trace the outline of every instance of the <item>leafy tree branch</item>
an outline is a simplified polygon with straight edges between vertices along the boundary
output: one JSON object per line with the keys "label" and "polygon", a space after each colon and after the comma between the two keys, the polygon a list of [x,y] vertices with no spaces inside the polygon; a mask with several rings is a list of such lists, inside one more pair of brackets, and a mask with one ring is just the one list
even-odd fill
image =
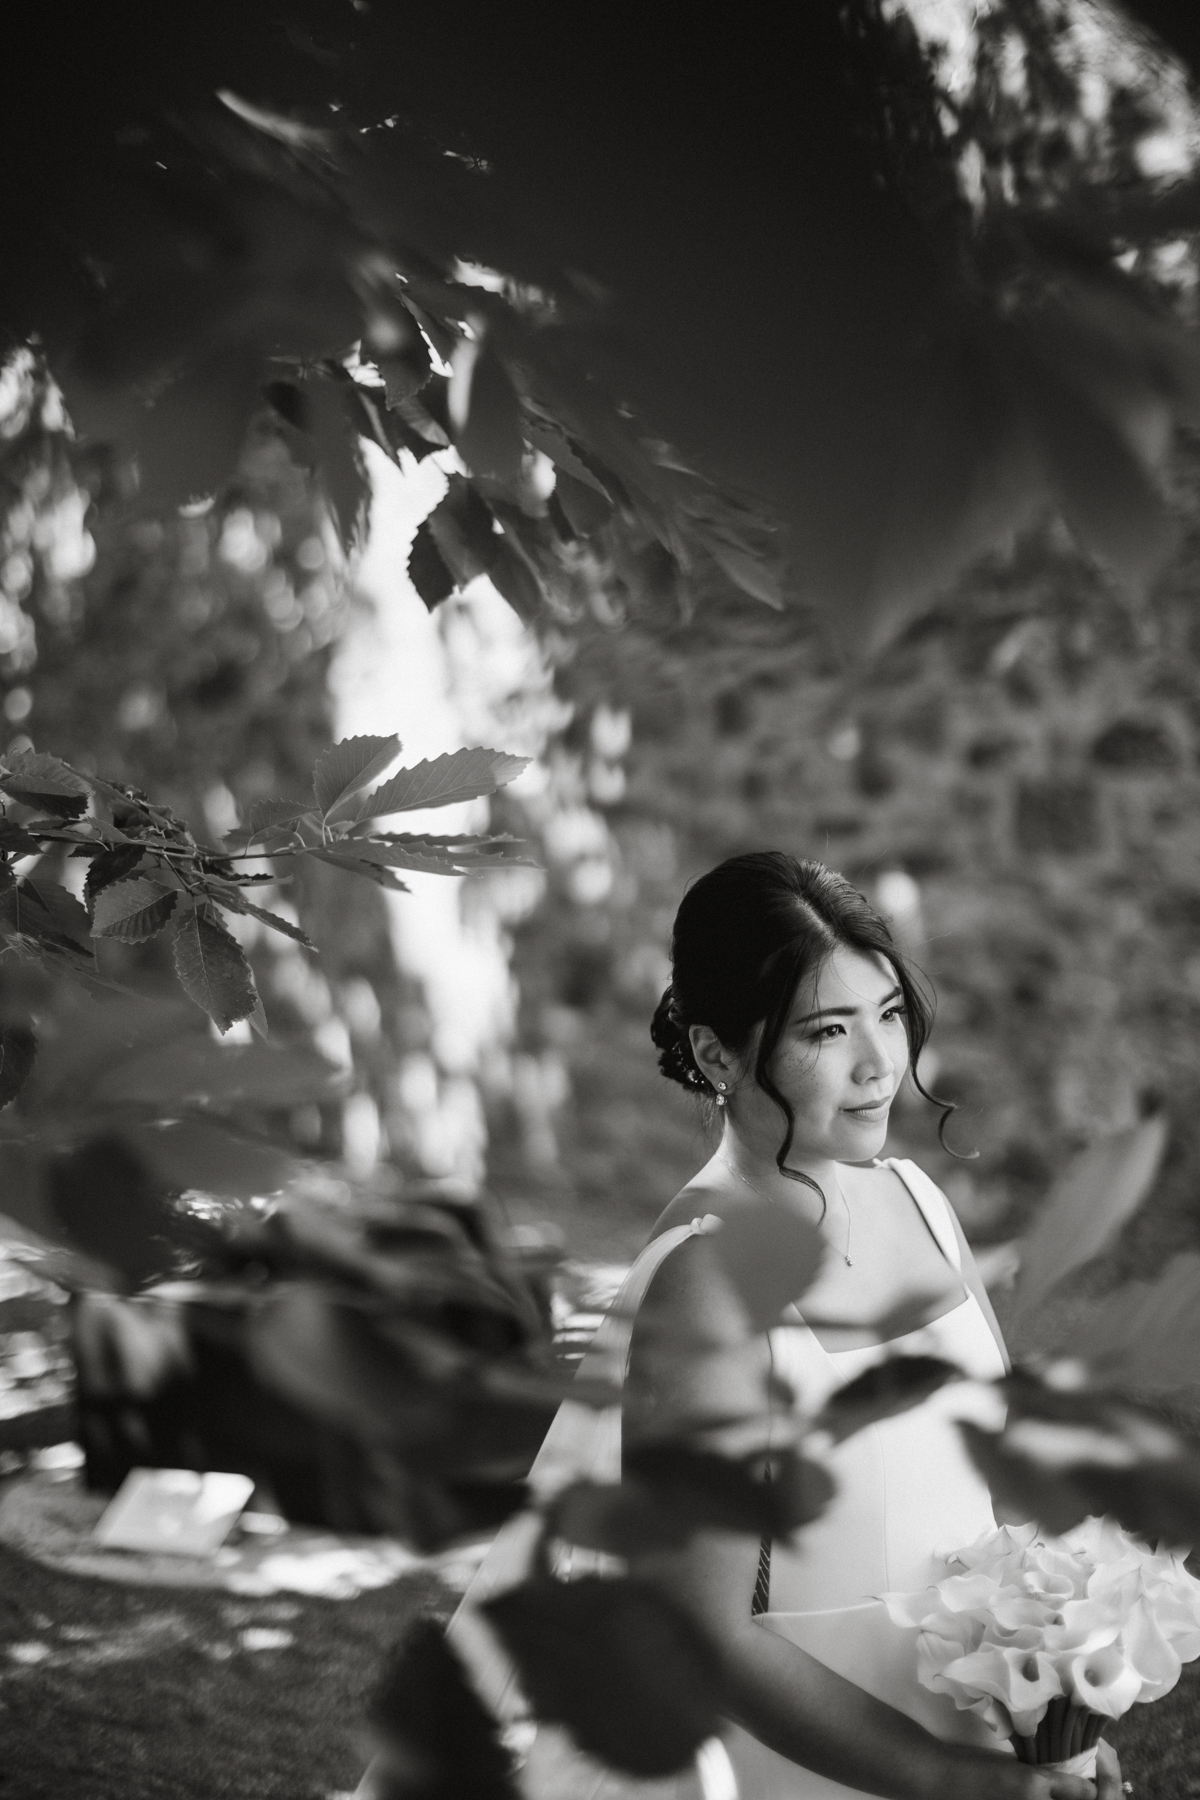
{"label": "leafy tree branch", "polygon": [[[251,822],[218,846],[203,844],[170,808],[43,753],[15,750],[0,758],[0,790],[8,801],[0,810],[0,952],[98,981],[97,940],[139,944],[171,929],[175,973],[183,990],[223,1033],[244,1018],[265,1036],[266,1020],[249,963],[222,915],[245,914],[311,949],[312,943],[295,924],[255,904],[246,891],[279,881],[280,871],[309,856],[393,890],[408,891],[397,870],[462,876],[519,861],[512,836],[383,832],[376,822],[407,811],[445,806],[492,794],[524,768],[527,759],[492,750],[468,747],[407,768],[372,786],[400,755],[400,740],[393,736],[348,738],[326,751],[315,766],[312,806],[269,801],[252,808]],[[82,905],[68,889],[41,873],[40,861],[25,873],[20,866],[51,849],[88,862]],[[28,1072],[21,1046],[28,1042],[25,1027],[10,1027],[0,1090],[5,1103],[14,1098]]]}

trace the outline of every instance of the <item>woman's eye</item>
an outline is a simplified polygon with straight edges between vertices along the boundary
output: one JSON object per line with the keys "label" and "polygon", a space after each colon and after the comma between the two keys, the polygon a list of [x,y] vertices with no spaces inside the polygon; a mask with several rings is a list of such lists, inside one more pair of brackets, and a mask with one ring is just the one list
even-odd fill
{"label": "woman's eye", "polygon": [[882,1016],[885,1021],[898,1020],[903,1020],[906,1015],[907,1009],[902,1005],[897,1005],[886,1010]]}
{"label": "woman's eye", "polygon": [[831,1024],[819,1029],[816,1035],[818,1039],[832,1036],[838,1034],[844,1034],[844,1028],[839,1024]]}

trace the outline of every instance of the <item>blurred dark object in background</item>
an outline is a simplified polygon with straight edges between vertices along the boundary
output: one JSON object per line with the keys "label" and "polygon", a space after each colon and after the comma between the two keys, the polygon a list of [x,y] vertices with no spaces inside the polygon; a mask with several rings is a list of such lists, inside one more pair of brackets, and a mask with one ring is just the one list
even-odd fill
{"label": "blurred dark object in background", "polygon": [[371,1508],[369,1459],[351,1436],[319,1424],[257,1380],[246,1354],[246,1314],[255,1302],[254,1290],[234,1283],[176,1282],[136,1297],[84,1294],[74,1296],[71,1311],[77,1383],[78,1435],[85,1453],[86,1483],[92,1489],[114,1493],[133,1467],[168,1467],[241,1472],[253,1478],[290,1521],[348,1532],[368,1532],[388,1529]]}
{"label": "blurred dark object in background", "polygon": [[[558,1404],[551,1347],[550,1253],[534,1245],[527,1279],[519,1247],[507,1256],[483,1198],[432,1182],[395,1201],[367,1200],[355,1217],[280,1214],[239,1229],[226,1271],[205,1278],[160,1282],[137,1294],[77,1293],[70,1307],[79,1429],[88,1487],[112,1493],[134,1466],[241,1472],[255,1480],[260,1500],[292,1522],[350,1533],[388,1533],[427,1549],[498,1524],[523,1501],[523,1478]],[[503,1404],[477,1386],[481,1367],[498,1357],[515,1387]],[[314,1367],[304,1366],[309,1332]]]}

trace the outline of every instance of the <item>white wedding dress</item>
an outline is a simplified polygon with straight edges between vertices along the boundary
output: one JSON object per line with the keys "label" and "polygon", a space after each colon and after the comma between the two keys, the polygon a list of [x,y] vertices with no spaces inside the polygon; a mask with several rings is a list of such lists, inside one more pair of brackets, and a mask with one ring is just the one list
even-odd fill
{"label": "white wedding dress", "polygon": [[[954,1421],[970,1410],[963,1383],[943,1387],[921,1405],[862,1430],[829,1453],[838,1489],[826,1513],[799,1533],[795,1545],[773,1545],[768,1609],[758,1621],[944,1739],[1001,1747],[979,1719],[918,1685],[915,1631],[895,1626],[877,1596],[888,1590],[917,1590],[947,1573],[938,1553],[962,1546],[995,1526],[989,1491],[969,1460]],[[697,1796],[730,1796],[730,1763],[741,1800],[835,1800],[857,1792],[789,1761],[732,1724],[723,1733],[729,1763],[662,1782],[633,1782],[588,1763],[557,1728],[524,1726],[531,1747],[521,1779],[527,1800],[691,1800]],[[899,1353],[939,1355],[980,1381],[1003,1375],[1004,1358],[978,1300],[966,1289],[962,1300],[927,1326],[888,1343],[831,1354],[804,1324],[785,1324],[770,1333],[775,1366],[813,1413],[831,1391],[885,1356]],[[481,1601],[520,1578],[527,1557],[532,1521],[522,1516],[501,1531],[449,1629],[476,1687],[502,1719],[518,1722],[524,1709],[510,1664],[475,1610]],[[615,1481],[620,1469],[620,1419],[616,1409],[600,1415],[570,1401],[562,1407],[533,1468],[534,1486],[551,1488],[566,1475]],[[700,1221],[662,1233],[641,1252],[583,1364],[585,1371],[623,1377],[634,1315],[664,1257],[702,1227]],[[962,1276],[962,1258],[947,1199],[915,1163],[890,1160],[951,1266]],[[569,1574],[587,1569],[589,1558],[575,1551]]]}
{"label": "white wedding dress", "polygon": [[[951,1384],[918,1407],[869,1427],[839,1445],[829,1456],[838,1489],[827,1511],[798,1534],[795,1545],[776,1544],[772,1553],[769,1607],[759,1622],[945,1739],[1000,1748],[996,1738],[974,1713],[957,1711],[950,1697],[933,1694],[916,1681],[916,1631],[894,1626],[877,1594],[923,1588],[949,1572],[939,1556],[995,1528],[990,1492],[966,1454],[955,1420],[967,1411],[962,1384]],[[1003,1355],[978,1300],[967,1289],[961,1302],[925,1327],[885,1344],[835,1353],[825,1350],[811,1331],[800,1325],[780,1327],[770,1334],[775,1367],[812,1410],[833,1390],[888,1354],[942,1356],[976,1380],[993,1380],[1006,1372]],[[725,1736],[743,1800],[834,1800],[857,1791],[786,1761],[734,1726]],[[961,1247],[944,1194],[914,1163],[890,1159],[889,1165],[906,1185],[944,1255],[961,1276]]]}

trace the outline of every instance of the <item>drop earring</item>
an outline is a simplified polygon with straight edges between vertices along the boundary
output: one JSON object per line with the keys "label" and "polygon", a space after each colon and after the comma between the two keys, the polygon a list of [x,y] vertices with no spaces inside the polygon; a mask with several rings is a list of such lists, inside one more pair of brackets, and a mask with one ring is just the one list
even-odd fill
{"label": "drop earring", "polygon": [[720,1108],[724,1108],[727,1103],[726,1097],[727,1085],[724,1081],[716,1083],[717,1091],[716,1105]]}

